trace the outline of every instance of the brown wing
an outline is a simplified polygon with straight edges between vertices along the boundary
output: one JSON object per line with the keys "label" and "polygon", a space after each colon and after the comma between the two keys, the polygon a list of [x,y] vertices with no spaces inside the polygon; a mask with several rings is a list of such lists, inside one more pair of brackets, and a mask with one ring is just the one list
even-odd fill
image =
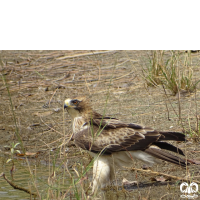
{"label": "brown wing", "polygon": [[112,128],[114,129],[120,127],[120,128],[123,127],[128,127],[128,125],[122,122],[115,118],[103,117],[102,118],[98,118],[92,119],[90,123],[91,125],[93,124],[101,128],[106,129],[111,129],[109,128],[113,129]]}
{"label": "brown wing", "polygon": [[135,129],[126,127],[118,128],[113,129],[115,128],[100,129],[95,125],[94,125],[89,128],[85,129],[74,135],[74,139],[76,144],[80,147],[86,150],[88,150],[97,153],[102,152],[108,154],[113,153],[111,152],[130,150],[144,150],[150,146],[151,144],[159,139],[160,135],[157,131],[152,130],[140,129]]}
{"label": "brown wing", "polygon": [[101,115],[97,113],[95,114],[98,114],[98,117],[95,117],[91,120],[90,121],[91,126],[93,124],[104,129],[108,129],[113,128],[113,129],[118,128],[127,127],[135,129],[143,129],[144,127],[140,125],[136,124],[131,124],[133,123],[128,124],[121,121],[115,118],[108,117],[104,117]]}
{"label": "brown wing", "polygon": [[143,126],[137,124],[129,123],[131,124],[124,123],[119,120],[115,118],[106,117],[100,116],[102,117],[92,119],[90,122],[90,123],[95,125],[103,129],[114,129],[119,128],[126,127],[138,130],[145,130],[149,132],[153,132],[160,133],[160,136],[159,141],[168,140],[181,141],[185,141],[185,136],[183,133],[177,132],[172,132],[166,131],[168,132],[161,131],[157,131],[151,128]]}
{"label": "brown wing", "polygon": [[179,149],[165,142],[159,142],[165,139],[169,140],[184,141],[185,137],[182,133],[172,132],[159,132],[150,128],[142,127],[141,125],[133,124],[127,124],[120,121],[114,118],[104,117],[100,118],[96,118],[90,121],[90,126],[87,122],[85,125],[89,125],[89,128],[83,130],[79,132],[74,135],[75,143],[80,147],[87,150],[98,153],[101,152],[108,154],[118,151],[125,151],[144,150],[151,146],[151,145],[155,145],[163,149],[166,149],[183,155],[183,152]]}

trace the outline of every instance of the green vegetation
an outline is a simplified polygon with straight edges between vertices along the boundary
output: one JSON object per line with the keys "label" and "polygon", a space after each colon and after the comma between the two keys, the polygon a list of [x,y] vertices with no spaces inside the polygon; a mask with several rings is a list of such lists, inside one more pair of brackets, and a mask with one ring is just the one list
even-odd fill
{"label": "green vegetation", "polygon": [[[18,145],[21,143],[16,143],[16,144],[13,142],[12,142],[10,150],[11,154],[11,158],[10,158],[5,162],[7,163],[11,161],[15,162],[13,160],[14,154],[15,152],[20,153],[22,153],[20,151],[15,149],[17,146]],[[6,147],[7,147],[7,146],[6,145]]]}

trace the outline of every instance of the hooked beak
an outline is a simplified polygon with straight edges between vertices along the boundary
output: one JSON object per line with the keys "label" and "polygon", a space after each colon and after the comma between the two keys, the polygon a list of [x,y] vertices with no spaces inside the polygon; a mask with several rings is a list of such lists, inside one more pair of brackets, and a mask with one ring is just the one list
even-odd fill
{"label": "hooked beak", "polygon": [[68,100],[65,100],[64,105],[64,109],[68,109],[66,108],[70,107],[70,99],[66,99]]}

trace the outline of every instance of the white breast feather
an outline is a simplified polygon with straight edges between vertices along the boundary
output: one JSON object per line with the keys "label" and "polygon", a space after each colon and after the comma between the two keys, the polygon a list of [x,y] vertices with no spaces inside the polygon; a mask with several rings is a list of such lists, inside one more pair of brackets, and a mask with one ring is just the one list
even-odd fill
{"label": "white breast feather", "polygon": [[83,118],[81,117],[76,117],[75,119],[74,117],[73,125],[72,129],[73,127],[73,133],[76,133],[83,130],[88,128],[88,125],[85,125],[85,122]]}

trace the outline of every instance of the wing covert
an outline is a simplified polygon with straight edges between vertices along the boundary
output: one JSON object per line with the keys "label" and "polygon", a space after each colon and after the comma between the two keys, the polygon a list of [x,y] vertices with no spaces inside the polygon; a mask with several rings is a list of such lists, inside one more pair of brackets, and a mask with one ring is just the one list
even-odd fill
{"label": "wing covert", "polygon": [[153,131],[147,131],[144,129],[135,129],[126,127],[116,128],[115,129],[111,128],[104,129],[100,129],[99,130],[97,126],[94,126],[91,132],[91,127],[90,127],[79,132],[75,134],[74,139],[75,139],[75,143],[80,147],[86,150],[91,151],[96,153],[103,152],[106,154],[110,154],[114,152],[120,151],[133,150],[145,150],[150,145],[157,140],[160,136],[161,135],[157,132]]}

